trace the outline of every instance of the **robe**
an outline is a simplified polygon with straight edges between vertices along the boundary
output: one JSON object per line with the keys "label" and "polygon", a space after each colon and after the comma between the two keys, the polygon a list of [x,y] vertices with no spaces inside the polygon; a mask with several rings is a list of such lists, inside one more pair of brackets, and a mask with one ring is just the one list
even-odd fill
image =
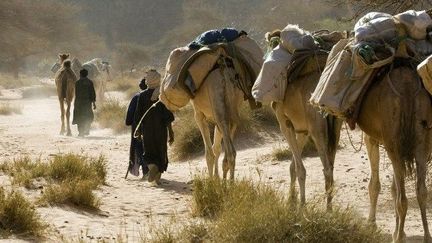
{"label": "robe", "polygon": [[79,79],[75,84],[75,100],[74,105],[73,120],[72,124],[76,124],[81,125],[89,124],[93,121],[94,117],[92,107],[92,103],[96,101],[96,96],[94,86],[92,81],[85,77]]}
{"label": "robe", "polygon": [[140,140],[133,137],[137,125],[135,122],[134,118],[136,110],[138,104],[138,100],[140,93],[137,93],[132,99],[130,103],[128,108],[125,122],[127,126],[131,126],[131,139],[129,155],[129,169],[130,173],[136,176],[139,176],[139,166],[142,165],[143,167],[143,174],[146,174],[148,171],[147,165],[143,165],[143,152],[144,154],[142,142]]}
{"label": "robe", "polygon": [[[144,152],[144,164],[155,164],[161,173],[167,170],[168,162],[167,146],[168,136],[168,125],[174,121],[174,115],[167,109],[163,103],[159,102],[156,106],[151,109],[143,120],[139,129],[142,135],[142,140]],[[135,113],[135,121],[137,125],[144,113],[157,101],[150,100],[155,89],[146,89],[139,95],[137,109]]]}

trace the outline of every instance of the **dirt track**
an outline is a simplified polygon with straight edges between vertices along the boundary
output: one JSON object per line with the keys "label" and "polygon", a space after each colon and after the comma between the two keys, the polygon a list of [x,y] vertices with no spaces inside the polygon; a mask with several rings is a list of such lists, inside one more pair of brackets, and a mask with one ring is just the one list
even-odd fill
{"label": "dirt track", "polygon": [[[141,235],[149,231],[152,225],[168,221],[173,216],[184,218],[190,217],[190,183],[195,173],[202,173],[205,169],[204,156],[184,163],[172,161],[167,173],[163,174],[163,182],[161,186],[155,187],[130,175],[128,180],[124,180],[127,163],[129,144],[129,135],[114,136],[109,129],[94,129],[88,138],[77,138],[76,126],[72,128],[74,137],[58,136],[60,128],[58,101],[53,97],[48,99],[24,100],[15,99],[7,102],[23,106],[22,115],[0,116],[0,158],[5,160],[24,155],[46,158],[59,153],[74,152],[97,156],[103,154],[108,160],[108,171],[107,186],[103,186],[97,193],[102,198],[101,214],[92,214],[65,207],[37,208],[43,219],[51,225],[52,229],[68,239],[72,237],[76,239],[82,236],[88,239],[114,239],[120,235],[132,242],[139,240]],[[352,205],[362,216],[367,217],[369,201],[367,192],[369,169],[365,148],[356,154],[348,141],[344,130],[342,134],[341,148],[336,157],[335,178],[337,191],[335,202],[342,206]],[[237,152],[237,178],[244,176],[259,180],[260,170],[261,180],[285,191],[288,187],[289,177],[289,162],[276,162],[269,159],[273,148],[287,145],[280,137],[270,139],[256,147],[242,150]],[[378,204],[377,224],[387,233],[393,231],[394,223],[393,208],[390,191],[391,179],[391,169],[387,158],[382,151],[382,160],[386,159],[380,166],[382,189]],[[322,166],[318,157],[305,159],[307,174],[307,194],[309,200],[324,195],[324,179],[322,173]],[[409,182],[409,207],[405,229],[410,242],[420,242],[423,236],[420,216],[412,182]],[[10,186],[7,177],[0,174],[0,186]],[[357,147],[360,141],[360,133],[356,131],[353,135]],[[28,192],[29,197],[35,197],[41,192]],[[55,242],[56,233],[48,238]],[[432,213],[429,209],[429,221],[432,222]],[[249,141],[242,141],[243,145]]]}

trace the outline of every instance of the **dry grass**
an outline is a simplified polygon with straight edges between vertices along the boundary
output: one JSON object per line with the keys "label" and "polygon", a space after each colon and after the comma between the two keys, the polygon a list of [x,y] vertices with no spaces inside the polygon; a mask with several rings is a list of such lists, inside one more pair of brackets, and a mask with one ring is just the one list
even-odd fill
{"label": "dry grass", "polygon": [[125,77],[123,78],[116,78],[115,81],[111,82],[108,83],[108,90],[117,91],[119,91],[125,93],[126,97],[131,98],[133,97],[133,95],[140,91],[138,84],[141,79],[132,77]]}
{"label": "dry grass", "polygon": [[168,241],[156,241],[160,242],[201,242],[205,241],[212,242],[382,242],[386,240],[380,230],[369,224],[358,216],[351,208],[342,209],[337,207],[331,212],[326,212],[323,202],[310,202],[303,208],[299,208],[296,201],[291,201],[270,187],[262,184],[255,184],[247,180],[242,180],[233,182],[214,179],[204,179],[198,177],[194,179],[193,208],[196,215],[210,217],[208,224],[191,224],[189,228],[185,227],[175,233],[165,231],[162,235],[169,236]]}
{"label": "dry grass", "polygon": [[4,237],[11,234],[23,236],[41,236],[47,226],[41,221],[40,216],[36,212],[34,208],[30,202],[25,199],[21,193],[14,191],[7,193],[0,187],[0,235]]}
{"label": "dry grass", "polygon": [[0,73],[0,86],[7,89],[11,89],[38,84],[38,82],[37,78],[33,77],[25,76],[20,76],[20,78],[18,80],[16,79],[11,75]]}
{"label": "dry grass", "polygon": [[[273,150],[271,154],[272,159],[276,161],[282,161],[292,159],[293,154],[292,153],[288,147],[280,147],[273,149]],[[316,149],[315,145],[312,140],[313,139],[308,139],[308,140],[303,149],[302,156],[303,157],[313,157],[318,156],[318,153]]]}
{"label": "dry grass", "polygon": [[203,151],[204,147],[202,139],[201,134],[195,122],[193,109],[190,105],[175,113],[175,121],[173,124],[173,129],[175,133],[175,140],[171,150],[175,160],[183,160],[188,158],[193,155],[199,153],[197,152]]}
{"label": "dry grass", "polygon": [[127,106],[123,104],[118,100],[114,99],[110,99],[104,102],[102,106],[97,109],[95,117],[96,117],[96,120],[102,128],[109,128],[113,130],[117,134],[125,133],[129,131],[129,128],[125,124],[125,119],[127,110]]}
{"label": "dry grass", "polygon": [[181,222],[180,228],[178,220],[173,220],[170,222],[156,225],[150,227],[154,228],[150,233],[150,239],[145,238],[141,239],[141,243],[175,243],[179,242],[184,243],[189,243],[212,242],[218,242],[210,239],[208,231],[209,227],[206,223],[200,222]]}
{"label": "dry grass", "polygon": [[[201,134],[195,122],[192,105],[188,105],[175,114],[176,120],[174,123],[173,127],[175,134],[175,141],[172,148],[172,154],[176,160],[184,160],[204,151],[204,146]],[[237,136],[247,136],[249,140],[260,141],[262,138],[260,134],[276,130],[278,126],[277,121],[273,113],[269,107],[265,107],[255,110],[250,110],[247,105],[243,105],[240,110],[240,119]],[[211,137],[213,137],[213,129],[211,129]]]}
{"label": "dry grass", "polygon": [[0,103],[0,115],[4,115],[4,116],[16,114],[21,114],[22,112],[22,107],[14,105],[12,105],[9,103]]}
{"label": "dry grass", "polygon": [[40,159],[33,161],[28,157],[18,158],[11,162],[5,162],[0,165],[0,169],[13,177],[12,183],[24,186],[29,189],[32,189],[32,183],[39,178],[44,178],[48,183],[42,196],[39,201],[42,204],[67,204],[88,209],[97,209],[100,204],[93,192],[100,185],[104,184],[107,172],[106,167],[106,160],[102,155],[98,158],[94,158],[72,154],[56,156],[48,162],[42,162]]}
{"label": "dry grass", "polygon": [[52,96],[56,96],[57,94],[56,87],[53,85],[34,85],[34,86],[23,88],[22,94],[22,98],[27,99],[47,98],[51,97]]}

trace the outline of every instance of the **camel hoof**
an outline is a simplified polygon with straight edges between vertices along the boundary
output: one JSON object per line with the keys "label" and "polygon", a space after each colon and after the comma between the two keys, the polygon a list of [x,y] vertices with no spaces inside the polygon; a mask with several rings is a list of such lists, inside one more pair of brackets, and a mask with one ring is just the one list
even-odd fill
{"label": "camel hoof", "polygon": [[67,136],[72,136],[72,133],[69,131],[67,134]]}

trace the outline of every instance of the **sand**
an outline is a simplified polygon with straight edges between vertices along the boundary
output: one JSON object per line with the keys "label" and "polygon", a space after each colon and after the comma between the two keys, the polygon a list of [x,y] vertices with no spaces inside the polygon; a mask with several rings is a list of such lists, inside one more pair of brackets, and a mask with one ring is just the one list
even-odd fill
{"label": "sand", "polygon": [[[95,156],[104,155],[108,161],[107,185],[100,188],[97,193],[102,203],[99,214],[85,212],[69,207],[38,207],[37,211],[50,226],[50,233],[46,240],[52,242],[58,242],[60,237],[70,240],[84,239],[90,241],[105,240],[109,241],[121,238],[130,242],[137,242],[157,225],[169,223],[174,216],[180,225],[183,220],[191,217],[191,181],[195,174],[206,173],[205,158],[201,155],[191,160],[181,162],[171,161],[167,172],[163,174],[162,185],[156,186],[131,175],[125,180],[124,178],[128,162],[129,134],[115,135],[108,129],[100,129],[95,126],[88,138],[77,138],[77,127],[73,126],[73,137],[60,136],[60,110],[56,97],[28,100],[19,99],[19,95],[12,91],[5,91],[0,97],[0,101],[23,107],[21,115],[0,116],[0,160],[9,160],[22,155],[47,158],[57,154],[72,152]],[[364,145],[360,152],[356,153],[348,141],[346,131],[342,130],[341,147],[336,157],[335,171],[336,193],[334,202],[342,207],[351,206],[365,218],[368,214],[369,201],[367,189],[369,178],[369,166]],[[289,161],[276,162],[271,160],[271,153],[275,148],[288,146],[279,134],[260,142],[241,140],[242,149],[237,152],[236,178],[246,177],[265,182],[283,191],[287,191],[289,182]],[[390,190],[392,170],[385,153],[381,152],[382,162],[380,166],[382,189],[378,203],[377,224],[387,233],[393,232],[395,222]],[[321,163],[318,157],[304,158],[307,174],[307,200],[324,197],[324,180]],[[412,182],[408,186],[409,207],[405,229],[409,242],[420,242],[423,236],[420,216]],[[361,131],[350,132],[356,147],[360,146]],[[8,177],[0,174],[0,186],[11,188]],[[33,200],[39,195],[40,190],[25,193]],[[20,242],[24,240],[8,239],[4,242]],[[253,147],[246,146],[253,143]]]}

